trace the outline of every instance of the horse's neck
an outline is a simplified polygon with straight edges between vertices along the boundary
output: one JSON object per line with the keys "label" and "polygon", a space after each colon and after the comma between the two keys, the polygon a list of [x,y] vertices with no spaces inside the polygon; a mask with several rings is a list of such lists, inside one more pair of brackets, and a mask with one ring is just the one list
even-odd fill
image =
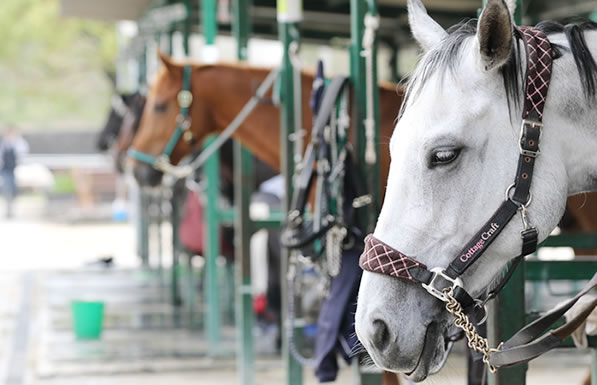
{"label": "horse's neck", "polygon": [[[559,147],[562,155],[562,159],[565,163],[568,176],[569,194],[573,194],[588,191],[597,191],[597,108],[595,100],[586,97],[580,81],[579,74],[572,55],[569,51],[565,51],[564,56],[554,61],[553,75],[548,97],[544,119],[545,131],[542,141],[547,145],[541,156],[550,156],[548,148]],[[587,43],[594,57],[597,57],[597,32],[586,31],[585,35]],[[553,42],[567,47],[568,43],[562,33],[549,38]],[[549,146],[550,141],[554,146]]]}
{"label": "horse's neck", "polygon": [[[199,78],[198,85],[208,106],[213,122],[213,133],[223,131],[237,115],[254,94],[256,90],[268,74],[267,70],[263,70],[229,66],[215,66],[204,70]],[[266,102],[258,105],[235,132],[233,138],[237,139],[257,157],[275,169],[279,170],[280,164],[280,115],[279,108]],[[308,79],[303,78],[303,124],[311,125],[304,119],[310,119],[307,100],[310,94],[310,84]],[[265,97],[271,99],[271,90]]]}

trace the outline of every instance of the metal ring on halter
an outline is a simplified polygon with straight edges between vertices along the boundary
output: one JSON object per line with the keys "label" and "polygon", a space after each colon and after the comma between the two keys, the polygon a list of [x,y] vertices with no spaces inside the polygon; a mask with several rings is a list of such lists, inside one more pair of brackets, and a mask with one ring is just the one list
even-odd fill
{"label": "metal ring on halter", "polygon": [[511,190],[515,187],[515,183],[513,183],[507,188],[505,198],[506,196],[506,200],[510,200],[514,203],[518,205],[520,208],[525,207],[523,208],[528,208],[532,201],[532,193],[530,192],[526,203],[525,204],[521,204],[512,200],[510,196],[510,194]]}

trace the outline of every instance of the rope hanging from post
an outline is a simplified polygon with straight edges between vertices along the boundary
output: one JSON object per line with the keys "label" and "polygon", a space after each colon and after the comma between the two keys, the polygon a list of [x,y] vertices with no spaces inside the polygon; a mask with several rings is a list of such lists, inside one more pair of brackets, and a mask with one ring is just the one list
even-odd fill
{"label": "rope hanging from post", "polygon": [[304,131],[302,120],[302,84],[301,80],[302,64],[299,57],[300,46],[297,41],[293,41],[289,46],[288,53],[293,70],[293,102],[295,131],[292,135],[291,139],[294,144],[294,160],[295,170],[300,169],[303,154],[305,130]]}
{"label": "rope hanging from post", "polygon": [[366,105],[366,117],[364,121],[366,139],[365,160],[368,165],[375,165],[377,158],[375,148],[375,124],[374,101],[374,78],[373,74],[375,70],[373,67],[374,57],[373,57],[376,32],[379,27],[379,16],[371,13],[366,13],[364,21],[365,29],[362,42],[363,50],[360,55],[365,58],[366,76],[366,92],[367,96]]}

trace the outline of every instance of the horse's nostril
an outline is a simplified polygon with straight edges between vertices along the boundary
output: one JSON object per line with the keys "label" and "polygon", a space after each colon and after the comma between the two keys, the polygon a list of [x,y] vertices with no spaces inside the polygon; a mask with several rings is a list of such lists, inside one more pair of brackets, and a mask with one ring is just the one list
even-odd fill
{"label": "horse's nostril", "polygon": [[384,351],[389,344],[391,340],[390,333],[389,329],[387,325],[383,320],[379,319],[375,319],[373,322],[373,330],[372,341],[377,351]]}

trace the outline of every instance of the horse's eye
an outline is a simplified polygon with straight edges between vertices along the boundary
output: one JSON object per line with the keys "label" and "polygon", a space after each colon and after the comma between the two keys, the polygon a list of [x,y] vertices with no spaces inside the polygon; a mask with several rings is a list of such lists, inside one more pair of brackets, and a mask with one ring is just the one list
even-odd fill
{"label": "horse's eye", "polygon": [[457,159],[457,158],[460,153],[461,149],[441,149],[434,152],[432,156],[431,162],[433,166],[445,165],[450,163]]}
{"label": "horse's eye", "polygon": [[166,103],[162,103],[164,104],[155,104],[154,107],[154,111],[157,113],[162,113],[166,112],[168,108],[168,104]]}

